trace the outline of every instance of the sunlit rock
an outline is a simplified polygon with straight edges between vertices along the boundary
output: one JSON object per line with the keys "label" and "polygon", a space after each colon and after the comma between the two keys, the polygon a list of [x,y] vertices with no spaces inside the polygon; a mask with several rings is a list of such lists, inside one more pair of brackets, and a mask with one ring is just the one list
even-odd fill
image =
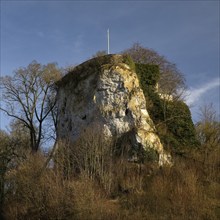
{"label": "sunlit rock", "polygon": [[128,134],[133,136],[131,145],[135,146],[139,145],[145,150],[153,149],[158,153],[159,159],[159,165],[170,164],[171,159],[169,154],[165,152],[159,138],[156,134],[155,126],[147,111],[145,98],[142,90],[140,87],[138,78],[135,72],[126,62],[125,57],[118,55],[109,55],[92,59],[78,66],[64,77],[58,84],[59,87],[57,100],[58,106],[58,119],[57,132],[59,140],[65,139],[67,141],[74,143],[80,135],[92,126],[96,129],[95,124],[103,125],[103,132],[96,135],[103,135],[109,138],[119,138],[124,135]]}

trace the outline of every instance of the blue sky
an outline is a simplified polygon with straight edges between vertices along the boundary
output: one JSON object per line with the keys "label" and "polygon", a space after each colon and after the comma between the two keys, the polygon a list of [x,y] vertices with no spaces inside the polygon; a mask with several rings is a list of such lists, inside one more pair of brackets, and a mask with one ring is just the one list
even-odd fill
{"label": "blue sky", "polygon": [[[50,62],[57,62],[60,67],[64,67],[81,63],[89,58],[99,50],[107,50],[106,30],[110,27],[110,53],[117,53],[132,46],[133,43],[138,42],[143,46],[151,48],[155,50],[160,54],[165,56],[170,61],[176,63],[180,71],[184,74],[188,88],[190,94],[187,99],[187,103],[190,104],[194,121],[198,120],[198,107],[212,102],[219,115],[219,87],[220,83],[219,68],[220,53],[219,38],[220,15],[219,14],[219,1],[186,1],[165,1],[64,1],[42,1],[9,1],[1,0],[1,52],[0,67],[1,75],[11,75],[16,68],[27,66],[33,59],[43,64]],[[2,112],[1,119],[2,128],[4,128],[7,120]]]}

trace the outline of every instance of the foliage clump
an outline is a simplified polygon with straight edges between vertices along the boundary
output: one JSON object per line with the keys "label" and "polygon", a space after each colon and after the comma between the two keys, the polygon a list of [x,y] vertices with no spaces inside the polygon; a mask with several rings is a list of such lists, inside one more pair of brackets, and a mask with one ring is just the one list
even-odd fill
{"label": "foliage clump", "polygon": [[123,63],[127,64],[130,68],[131,70],[135,71],[135,69],[136,67],[134,62],[130,56],[125,54],[124,56],[123,54]]}
{"label": "foliage clump", "polygon": [[158,65],[150,64],[140,64],[136,63],[135,65],[137,74],[138,74],[141,86],[145,92],[148,88],[148,90],[154,90],[155,87],[158,82],[158,81],[160,77],[160,73]]}
{"label": "foliage clump", "polygon": [[160,78],[160,71],[158,65],[147,64],[143,64],[137,63],[135,68],[140,82],[140,85],[145,95],[147,108],[151,117],[155,124],[160,138],[164,144],[165,148],[169,148],[173,152],[178,153],[186,150],[187,147],[193,147],[198,146],[198,142],[196,139],[195,129],[191,118],[191,114],[189,109],[187,105],[182,101],[178,99],[169,100],[160,97],[156,87]]}

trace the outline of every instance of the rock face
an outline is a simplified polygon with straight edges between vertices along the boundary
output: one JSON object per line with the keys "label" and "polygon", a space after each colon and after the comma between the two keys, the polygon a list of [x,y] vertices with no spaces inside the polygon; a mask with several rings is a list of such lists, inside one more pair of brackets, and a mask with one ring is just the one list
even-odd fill
{"label": "rock face", "polygon": [[123,56],[119,55],[107,55],[105,56],[92,59],[78,66],[71,72],[66,75],[58,84],[59,87],[57,99],[58,105],[58,120],[57,133],[59,141],[64,139],[74,143],[77,139],[88,127],[95,126],[98,124],[103,126],[103,134],[97,134],[112,138],[116,137],[119,138],[125,134],[132,136],[132,145],[141,145],[144,150],[154,149],[159,154],[159,165],[170,163],[170,155],[165,152],[159,138],[156,134],[154,125],[147,111],[145,97],[139,85],[139,81],[135,72],[126,64]]}

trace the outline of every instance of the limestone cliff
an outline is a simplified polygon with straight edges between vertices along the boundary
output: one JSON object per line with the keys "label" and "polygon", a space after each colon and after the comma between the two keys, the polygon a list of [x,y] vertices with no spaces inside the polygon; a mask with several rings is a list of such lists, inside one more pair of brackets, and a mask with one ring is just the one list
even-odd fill
{"label": "limestone cliff", "polygon": [[64,139],[74,143],[80,135],[89,127],[99,124],[104,126],[103,134],[97,134],[112,138],[116,137],[118,138],[127,133],[133,136],[133,145],[140,145],[144,150],[153,149],[159,154],[159,164],[162,165],[166,163],[170,163],[170,155],[165,152],[159,138],[156,134],[155,128],[146,108],[146,101],[142,90],[140,87],[138,77],[132,68],[126,62],[125,57],[118,55],[107,55],[105,56],[92,59],[78,66],[64,77],[58,84],[59,87],[57,99],[58,105],[58,124],[57,129],[58,139]]}

